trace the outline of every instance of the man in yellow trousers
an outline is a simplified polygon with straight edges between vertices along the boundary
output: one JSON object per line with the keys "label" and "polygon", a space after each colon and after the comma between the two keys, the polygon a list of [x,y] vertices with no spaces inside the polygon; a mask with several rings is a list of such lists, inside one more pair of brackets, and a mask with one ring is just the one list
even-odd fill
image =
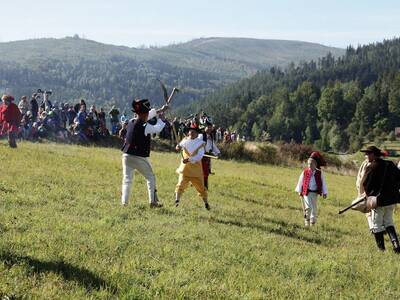
{"label": "man in yellow trousers", "polygon": [[188,136],[181,141],[176,147],[176,151],[182,151],[182,160],[177,172],[179,176],[175,191],[175,206],[178,206],[180,202],[181,196],[190,182],[194,186],[203,200],[206,209],[210,210],[208,199],[207,191],[204,185],[204,178],[201,160],[205,152],[205,142],[197,137],[200,131],[198,127],[193,124],[189,129]]}

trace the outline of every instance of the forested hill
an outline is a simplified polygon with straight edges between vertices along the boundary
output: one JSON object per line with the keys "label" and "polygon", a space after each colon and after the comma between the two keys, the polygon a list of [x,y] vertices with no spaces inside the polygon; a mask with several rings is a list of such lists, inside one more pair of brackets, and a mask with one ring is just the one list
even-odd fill
{"label": "forested hill", "polygon": [[228,86],[191,106],[188,110],[193,111],[203,110],[212,114],[218,124],[226,127],[231,126],[248,136],[258,139],[268,138],[306,143],[314,143],[324,150],[344,151],[350,148],[354,150],[360,148],[362,142],[369,140],[378,143],[389,135],[393,139],[394,126],[400,126],[400,38],[377,43],[355,48],[348,47],[343,57],[335,58],[329,54],[323,58],[296,66],[292,65],[283,71],[278,68],[259,72],[253,77]]}
{"label": "forested hill", "polygon": [[176,104],[189,102],[193,99],[206,95],[224,85],[254,74],[259,70],[268,69],[272,66],[287,66],[291,61],[298,62],[323,56],[330,52],[336,55],[342,54],[344,50],[306,42],[233,38],[204,38],[185,43],[156,48],[132,48],[102,44],[75,36],[61,39],[38,39],[4,43],[0,43],[0,87],[3,91],[6,87],[17,96],[30,93],[38,88],[51,89],[55,92],[53,98],[62,101],[79,98],[86,98],[90,102],[94,101],[98,104],[116,104],[123,107],[134,97],[148,97],[162,103],[162,94],[156,79],[161,79],[169,86],[179,86],[184,92],[176,98]]}

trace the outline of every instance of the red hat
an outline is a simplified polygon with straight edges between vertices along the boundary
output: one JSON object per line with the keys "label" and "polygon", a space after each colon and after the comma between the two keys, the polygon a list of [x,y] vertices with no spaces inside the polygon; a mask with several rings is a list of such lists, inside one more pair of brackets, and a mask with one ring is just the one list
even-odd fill
{"label": "red hat", "polygon": [[10,102],[14,101],[14,97],[10,95],[3,95],[1,99],[3,100],[1,101],[10,101]]}
{"label": "red hat", "polygon": [[191,123],[190,128],[189,126],[188,130],[194,130],[199,133],[201,133],[201,129],[199,127],[196,123]]}
{"label": "red hat", "polygon": [[317,166],[318,168],[322,166],[326,166],[327,164],[323,157],[322,156],[318,151],[315,151],[311,153],[310,158],[312,158],[317,161]]}

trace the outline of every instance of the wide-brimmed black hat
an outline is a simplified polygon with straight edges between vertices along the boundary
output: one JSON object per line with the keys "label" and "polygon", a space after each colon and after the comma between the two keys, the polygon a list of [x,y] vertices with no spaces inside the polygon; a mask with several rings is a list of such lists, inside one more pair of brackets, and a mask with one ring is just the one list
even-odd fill
{"label": "wide-brimmed black hat", "polygon": [[368,153],[372,153],[377,156],[383,156],[384,154],[380,149],[375,146],[369,146],[365,149],[359,151],[361,152]]}
{"label": "wide-brimmed black hat", "polygon": [[148,99],[135,99],[134,101],[133,99],[132,106],[133,112],[138,113],[136,114],[144,113],[148,113],[150,110],[150,103]]}

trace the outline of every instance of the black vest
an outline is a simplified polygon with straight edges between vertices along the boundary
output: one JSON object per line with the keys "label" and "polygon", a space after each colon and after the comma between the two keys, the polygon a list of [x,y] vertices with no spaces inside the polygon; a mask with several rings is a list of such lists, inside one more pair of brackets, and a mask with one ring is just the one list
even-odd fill
{"label": "black vest", "polygon": [[[211,143],[211,149],[210,151],[205,153],[206,154],[212,154],[213,147],[214,141],[213,135],[211,134],[210,133]],[[207,133],[204,132],[203,135],[203,140],[207,146],[208,139],[208,137]]]}
{"label": "black vest", "polygon": [[145,129],[146,123],[138,119],[130,120],[128,126],[124,144],[121,150],[125,153],[138,156],[145,157],[149,157],[150,153],[150,148],[151,138],[150,134],[145,137]]}

